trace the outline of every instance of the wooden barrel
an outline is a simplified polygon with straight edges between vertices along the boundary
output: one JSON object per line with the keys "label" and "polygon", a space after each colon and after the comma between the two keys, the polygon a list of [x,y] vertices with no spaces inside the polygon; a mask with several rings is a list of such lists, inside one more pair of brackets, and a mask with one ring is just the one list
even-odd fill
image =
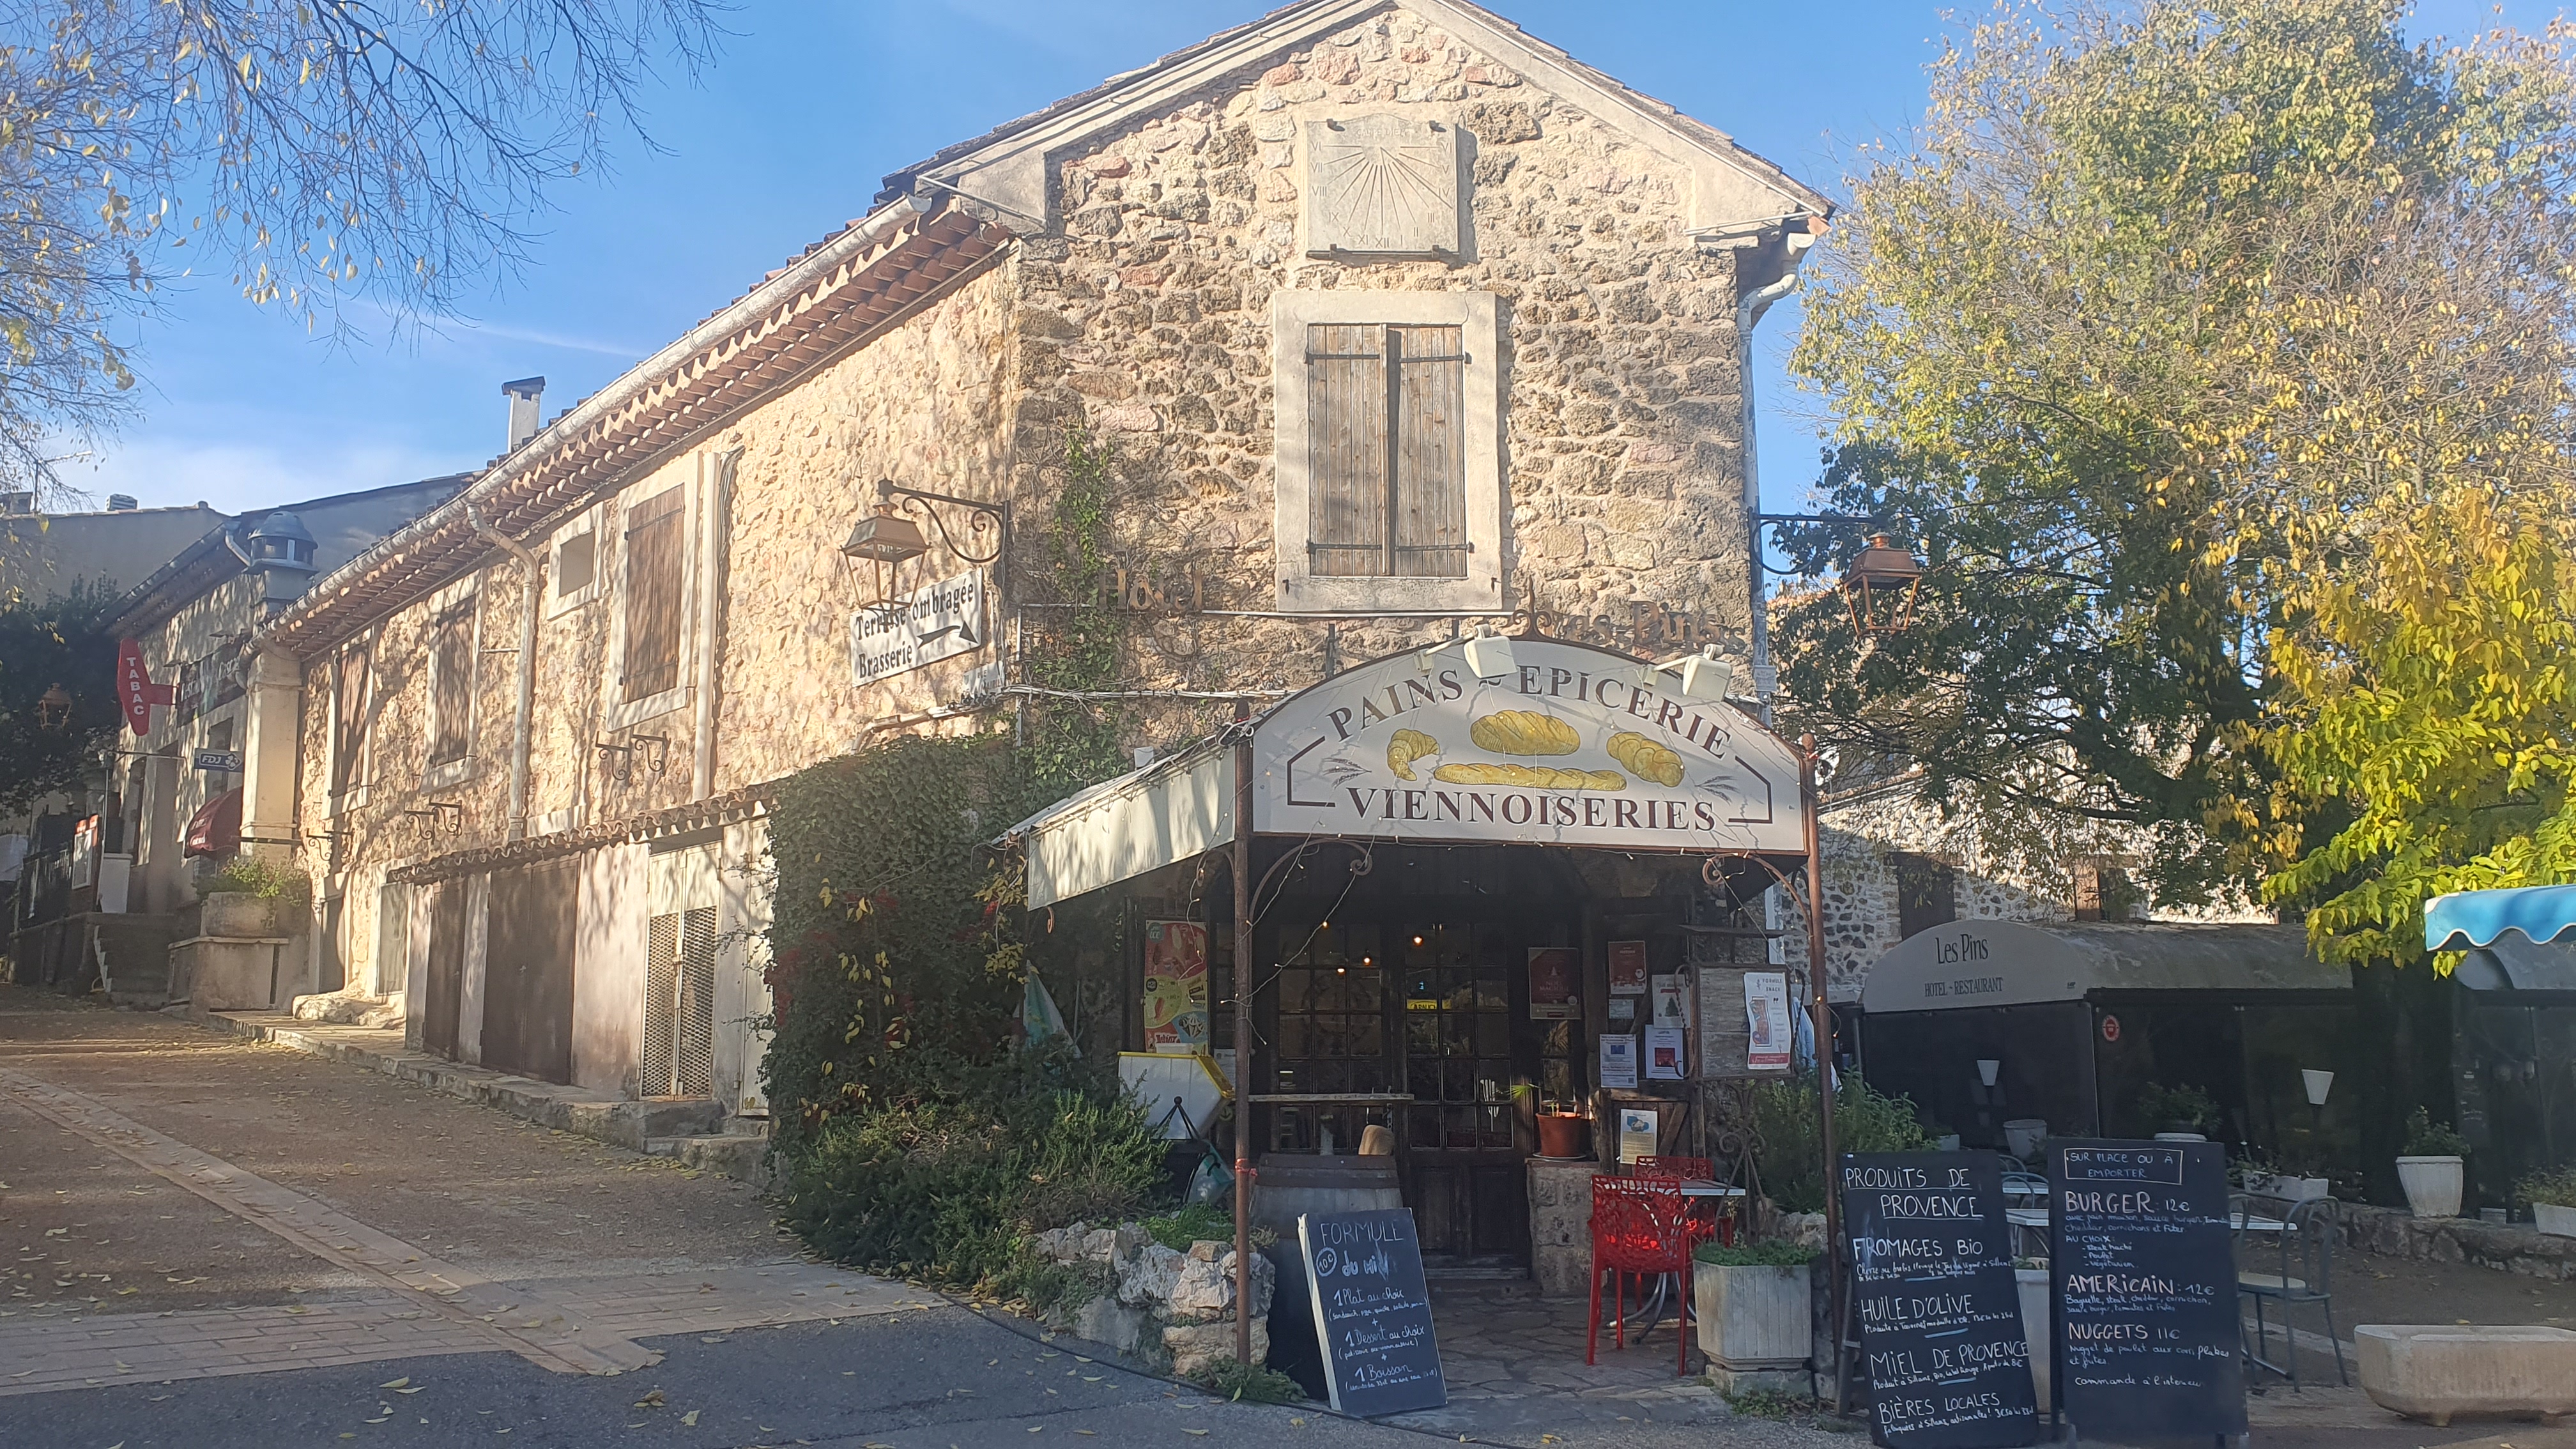
{"label": "wooden barrel", "polygon": [[1305,1213],[1338,1213],[1402,1208],[1403,1204],[1395,1159],[1390,1156],[1268,1154],[1259,1159],[1250,1201],[1253,1224],[1274,1230],[1284,1242],[1296,1240],[1298,1215]]}

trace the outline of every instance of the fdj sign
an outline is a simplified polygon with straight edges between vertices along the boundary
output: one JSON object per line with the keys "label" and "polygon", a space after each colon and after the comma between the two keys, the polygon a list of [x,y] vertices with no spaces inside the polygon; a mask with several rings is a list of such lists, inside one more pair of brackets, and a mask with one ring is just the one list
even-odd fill
{"label": "fdj sign", "polygon": [[243,768],[243,755],[241,751],[229,750],[202,750],[195,751],[194,760],[195,768],[202,771],[221,772],[240,772]]}

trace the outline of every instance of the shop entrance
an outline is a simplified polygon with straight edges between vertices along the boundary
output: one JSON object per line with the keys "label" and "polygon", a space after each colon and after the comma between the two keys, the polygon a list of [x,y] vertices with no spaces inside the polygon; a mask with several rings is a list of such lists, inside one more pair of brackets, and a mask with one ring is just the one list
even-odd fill
{"label": "shop entrance", "polygon": [[1270,1093],[1306,1099],[1272,1106],[1259,1130],[1265,1150],[1276,1153],[1354,1154],[1368,1126],[1394,1132],[1405,1203],[1414,1210],[1428,1266],[1445,1273],[1520,1275],[1531,1255],[1524,1160],[1535,1150],[1535,1112],[1541,1094],[1567,1098],[1576,1090],[1573,1060],[1580,1022],[1531,1019],[1527,959],[1532,945],[1570,945],[1580,938],[1577,925],[1496,917],[1491,897],[1471,902],[1428,899],[1349,902],[1330,921],[1292,920],[1263,942],[1265,955],[1282,960],[1273,989],[1255,993],[1256,1021],[1273,1044]]}

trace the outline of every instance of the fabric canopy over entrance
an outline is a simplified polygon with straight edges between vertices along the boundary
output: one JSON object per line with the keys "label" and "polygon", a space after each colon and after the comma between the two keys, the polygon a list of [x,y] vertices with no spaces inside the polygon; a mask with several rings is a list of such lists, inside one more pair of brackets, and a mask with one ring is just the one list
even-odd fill
{"label": "fabric canopy over entrance", "polygon": [[243,788],[237,787],[210,800],[191,817],[184,834],[183,856],[213,855],[226,856],[238,853],[244,802]]}
{"label": "fabric canopy over entrance", "polygon": [[[1277,704],[1252,721],[1254,834],[1428,844],[1556,844],[1651,852],[1803,855],[1805,830],[1797,753],[1730,702],[1688,694],[1681,673],[1613,651],[1567,641],[1517,638],[1464,640],[1391,656],[1341,673]],[[1221,735],[1061,802],[1015,826],[1008,836],[1027,846],[1029,907],[1042,907],[1200,854],[1234,839],[1231,735]]]}
{"label": "fabric canopy over entrance", "polygon": [[1867,1013],[1913,1012],[2079,1000],[2102,990],[2349,990],[2349,969],[2320,962],[2309,953],[2304,930],[2295,926],[2176,923],[2030,923],[2000,920],[1956,921],[1915,934],[1880,956],[1863,985],[1862,1006]]}
{"label": "fabric canopy over entrance", "polygon": [[2453,979],[2466,989],[2478,991],[2576,991],[2576,943],[2537,944],[2507,932],[2487,946],[2470,949],[2453,973]]}
{"label": "fabric canopy over entrance", "polygon": [[2492,945],[2507,931],[2517,931],[2534,943],[2548,943],[2576,929],[2576,884],[2457,892],[2436,897],[2426,906],[2426,944],[2432,950],[2455,951]]}

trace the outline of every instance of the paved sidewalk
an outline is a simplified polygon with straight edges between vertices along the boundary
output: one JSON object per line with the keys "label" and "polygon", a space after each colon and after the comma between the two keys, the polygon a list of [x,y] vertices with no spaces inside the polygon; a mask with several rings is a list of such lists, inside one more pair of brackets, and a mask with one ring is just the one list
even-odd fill
{"label": "paved sidewalk", "polygon": [[617,1374],[652,1366],[661,1355],[639,1339],[797,1322],[865,1319],[930,1306],[929,1295],[808,1259],[742,1185],[507,1118],[375,1073],[152,1016],[108,1011],[0,986],[0,1246],[16,1249],[0,1263],[0,1398],[135,1380],[156,1382],[446,1355],[504,1353],[561,1374]]}

